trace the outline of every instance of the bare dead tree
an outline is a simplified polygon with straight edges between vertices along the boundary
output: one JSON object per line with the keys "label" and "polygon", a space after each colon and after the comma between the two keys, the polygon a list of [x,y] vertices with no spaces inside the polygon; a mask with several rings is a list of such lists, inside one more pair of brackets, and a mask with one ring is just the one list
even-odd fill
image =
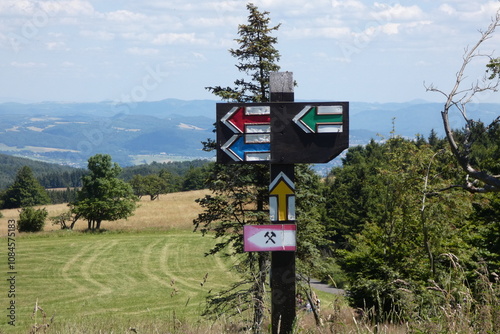
{"label": "bare dead tree", "polygon": [[[485,74],[483,78],[464,88],[466,77],[465,73],[468,66],[471,62],[477,58],[489,58],[490,62],[494,59],[491,55],[482,53],[479,49],[482,44],[493,36],[496,28],[500,26],[500,7],[488,27],[485,31],[480,31],[481,37],[473,47],[467,47],[464,52],[462,65],[456,75],[456,81],[451,91],[447,93],[432,85],[425,86],[427,91],[436,92],[441,94],[447,99],[444,108],[441,112],[445,133],[453,154],[461,167],[467,175],[464,184],[456,186],[473,193],[500,192],[500,175],[493,175],[487,171],[481,170],[471,162],[471,157],[472,145],[476,139],[473,135],[472,129],[476,121],[468,117],[467,112],[467,106],[478,94],[486,92],[497,92],[500,84],[500,76],[493,77],[489,77]],[[461,137],[460,142],[456,134],[451,127],[449,119],[449,114],[451,110],[458,110],[465,121],[465,136]],[[490,127],[500,122],[500,115],[489,125]]]}

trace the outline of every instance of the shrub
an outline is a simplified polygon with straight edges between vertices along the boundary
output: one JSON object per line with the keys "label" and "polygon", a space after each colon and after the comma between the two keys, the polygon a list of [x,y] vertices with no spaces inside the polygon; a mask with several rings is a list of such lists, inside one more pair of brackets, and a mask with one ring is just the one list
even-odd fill
{"label": "shrub", "polygon": [[41,209],[36,209],[36,210],[31,207],[26,207],[21,210],[17,228],[19,232],[35,232],[42,231],[47,217],[48,216],[48,212],[45,208]]}

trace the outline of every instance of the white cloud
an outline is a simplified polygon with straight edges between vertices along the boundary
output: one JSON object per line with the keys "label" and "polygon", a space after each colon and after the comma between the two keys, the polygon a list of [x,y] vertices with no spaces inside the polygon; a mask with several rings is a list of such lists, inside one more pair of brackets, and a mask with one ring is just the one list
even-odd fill
{"label": "white cloud", "polygon": [[194,27],[201,27],[205,28],[225,26],[233,26],[237,27],[237,25],[241,23],[241,19],[239,17],[229,16],[207,17],[201,17],[191,18],[186,21],[189,26]]}
{"label": "white cloud", "polygon": [[103,47],[95,46],[90,46],[92,47],[87,47],[83,49],[84,51],[88,52],[92,52],[99,53],[105,50],[104,49]]}
{"label": "white cloud", "polygon": [[85,0],[69,0],[65,1],[61,0],[42,1],[36,0],[2,0],[0,3],[0,12],[4,15],[13,15],[29,17],[31,18],[35,16],[40,17],[44,15],[52,17],[59,14],[70,15],[68,16],[94,15],[95,11],[91,3]]}
{"label": "white cloud", "polygon": [[148,42],[152,40],[153,36],[149,33],[143,32],[145,33],[131,32],[126,32],[119,35],[125,40],[127,40],[139,42]]}
{"label": "white cloud", "polygon": [[484,2],[474,1],[460,1],[462,0],[455,1],[449,0],[443,4],[438,7],[438,12],[447,15],[451,19],[463,21],[479,21],[482,19],[488,20],[492,18],[500,6],[498,1],[488,1]]}
{"label": "white cloud", "polygon": [[312,55],[317,61],[324,62],[337,62],[348,63],[352,60],[346,57],[333,57],[330,55],[326,53],[322,52],[314,52],[316,53],[312,53]]}
{"label": "white cloud", "polygon": [[49,1],[37,2],[42,10],[51,16],[60,14],[72,16],[90,16],[96,14],[95,10],[90,2],[85,0],[71,0],[67,1]]}
{"label": "white cloud", "polygon": [[152,43],[156,45],[161,45],[182,44],[207,44],[207,42],[203,40],[196,38],[196,33],[163,33],[158,35],[153,39]]}
{"label": "white cloud", "polygon": [[[232,69],[234,61],[226,50],[236,47],[238,25],[247,23],[246,2],[241,0],[155,0],[130,1],[108,0],[0,0],[0,45],[2,49],[3,63],[13,73],[26,73],[22,81],[30,83],[30,71],[21,69],[37,68],[37,72],[49,78],[57,67],[61,82],[54,81],[53,87],[59,83],[61,93],[65,88],[64,78],[79,70],[96,79],[96,85],[86,82],[85,99],[92,99],[91,95],[114,97],[113,93],[107,92],[99,84],[106,75],[108,87],[126,86],[124,68],[132,79],[140,64],[162,60],[172,68],[172,88],[167,94],[173,97],[183,92],[175,75],[182,68],[194,68],[202,73],[201,77],[217,77],[230,83],[233,78],[224,69]],[[330,68],[350,68],[354,77],[363,64],[376,59],[395,64],[404,59],[419,68],[416,74],[421,75],[425,67],[423,62],[440,62],[443,68],[449,66],[451,56],[455,51],[459,61],[465,46],[476,41],[479,36],[477,30],[486,28],[500,4],[497,0],[444,0],[440,1],[354,0],[252,0],[260,11],[268,11],[272,26],[282,22],[281,28],[272,34],[278,37],[278,48],[282,56],[282,67],[312,76],[326,76]],[[384,77],[384,71],[392,74],[393,68],[385,68],[381,65],[370,69],[370,76]],[[53,51],[81,50],[86,54],[99,54],[99,57],[87,57],[76,54]],[[500,33],[488,42],[496,47]],[[203,92],[202,84],[192,79],[190,87],[199,84]],[[9,74],[5,73],[4,82],[13,81]],[[317,92],[303,98],[310,98],[320,94],[321,86]],[[407,77],[416,76],[409,67]],[[15,51],[11,43],[19,43]],[[42,63],[50,58],[50,66]],[[30,91],[36,91],[32,83]],[[16,87],[6,87],[13,91]]]}
{"label": "white cloud", "polygon": [[242,6],[241,5],[241,1],[213,1],[207,3],[207,6],[212,9],[220,13],[234,12],[240,10]]}
{"label": "white cloud", "polygon": [[169,1],[159,0],[150,0],[145,3],[146,7],[147,7],[154,11],[161,11],[163,12],[167,10],[184,11],[192,11],[198,9],[202,4],[194,4],[189,2],[185,0],[173,0]]}
{"label": "white cloud", "polygon": [[294,8],[298,7],[303,8],[303,13],[304,13],[315,8],[320,8],[331,7],[331,0],[319,0],[306,2],[302,0],[259,0],[254,2],[257,7],[258,7],[260,11],[269,11],[272,13],[272,9],[277,9],[283,11],[285,11],[290,8]]}
{"label": "white cloud", "polygon": [[44,63],[28,62],[19,62],[15,61],[10,63],[11,66],[17,68],[42,68],[47,66],[48,65]]}
{"label": "white cloud", "polygon": [[379,32],[383,33],[387,35],[394,35],[399,33],[399,29],[401,25],[402,24],[396,23],[389,23],[374,27],[372,27],[367,29],[367,35],[373,35]]}
{"label": "white cloud", "polygon": [[203,61],[207,61],[208,60],[205,55],[201,54],[203,53],[193,52],[192,55],[193,55],[195,59]]}
{"label": "white cloud", "polygon": [[109,41],[114,39],[115,38],[115,34],[107,31],[94,31],[84,30],[80,32],[81,36],[92,39],[104,41]]}
{"label": "white cloud", "polygon": [[296,29],[285,31],[284,35],[291,39],[297,39],[326,38],[330,39],[343,38],[350,36],[351,30],[347,27],[317,27],[315,28],[294,28]]}
{"label": "white cloud", "polygon": [[331,4],[333,8],[338,8],[356,10],[363,10],[367,7],[360,1],[354,0],[343,0],[345,1],[339,0],[332,0]]}
{"label": "white cloud", "polygon": [[457,10],[448,4],[443,4],[439,6],[439,11],[447,15],[452,16],[450,15],[455,15],[457,11],[455,11]]}
{"label": "white cloud", "polygon": [[379,20],[390,21],[405,21],[418,19],[422,18],[424,14],[422,10],[417,5],[409,6],[409,7],[400,5],[402,4],[397,4],[393,6],[382,3],[376,3],[374,4],[376,11],[372,13],[373,17]]}
{"label": "white cloud", "polygon": [[46,42],[45,45],[47,50],[54,51],[68,51],[71,49],[69,48],[68,48],[64,42],[56,41],[52,41],[50,42]]}
{"label": "white cloud", "polygon": [[106,14],[106,18],[111,21],[126,23],[128,23],[134,21],[139,21],[146,20],[147,16],[143,14],[137,13],[132,12],[127,10],[118,10]]}
{"label": "white cloud", "polygon": [[128,48],[126,51],[128,54],[142,56],[148,56],[155,55],[159,54],[159,49],[147,48],[131,47],[133,48]]}
{"label": "white cloud", "polygon": [[497,9],[498,10],[499,6],[499,2],[497,1],[490,1],[488,2],[479,6],[475,7],[475,10],[471,11],[467,11],[463,13],[463,17],[467,20],[471,20],[476,21],[482,19],[490,19],[495,15],[493,15]]}
{"label": "white cloud", "polygon": [[0,2],[0,12],[4,15],[22,15],[22,16],[31,14],[32,15],[35,10],[35,2],[28,0],[4,0]]}

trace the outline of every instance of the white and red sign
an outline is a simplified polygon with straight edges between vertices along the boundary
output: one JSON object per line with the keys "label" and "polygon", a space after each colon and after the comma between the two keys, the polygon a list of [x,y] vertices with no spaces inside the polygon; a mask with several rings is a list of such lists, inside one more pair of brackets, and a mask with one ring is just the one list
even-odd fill
{"label": "white and red sign", "polygon": [[234,134],[230,139],[221,146],[222,150],[235,161],[245,161],[249,162],[264,161],[270,161],[270,155],[271,128],[270,121],[270,106],[235,106],[221,118],[221,122],[227,126]]}
{"label": "white and red sign", "polygon": [[248,252],[259,251],[296,251],[296,224],[283,224],[281,225],[244,225],[244,251]]}

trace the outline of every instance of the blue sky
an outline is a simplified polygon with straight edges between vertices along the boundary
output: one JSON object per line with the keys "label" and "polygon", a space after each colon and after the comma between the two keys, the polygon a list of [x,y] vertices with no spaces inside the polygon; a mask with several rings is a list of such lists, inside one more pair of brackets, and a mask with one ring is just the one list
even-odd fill
{"label": "blue sky", "polygon": [[[238,24],[246,23],[246,1],[173,0],[0,0],[0,102],[11,101],[27,102],[58,101],[84,102],[110,100],[126,102],[171,98],[188,99],[216,99],[203,87],[218,85],[227,86],[242,75],[235,68],[236,61],[226,50],[239,47],[235,42]],[[415,99],[442,101],[442,95],[425,91],[424,82],[435,85],[445,91],[450,91],[465,48],[479,39],[478,30],[486,28],[500,6],[499,1],[457,0],[385,1],[349,0],[318,0],[307,2],[300,0],[254,0],[261,11],[269,11],[272,25],[280,24],[277,47],[282,55],[280,64],[283,71],[292,71],[297,82],[296,99],[305,100],[381,102],[403,102]],[[483,76],[487,58],[482,58],[470,65],[469,78],[475,79]],[[499,56],[500,34],[500,30],[481,49]],[[500,102],[500,93],[480,97],[483,102]]]}

